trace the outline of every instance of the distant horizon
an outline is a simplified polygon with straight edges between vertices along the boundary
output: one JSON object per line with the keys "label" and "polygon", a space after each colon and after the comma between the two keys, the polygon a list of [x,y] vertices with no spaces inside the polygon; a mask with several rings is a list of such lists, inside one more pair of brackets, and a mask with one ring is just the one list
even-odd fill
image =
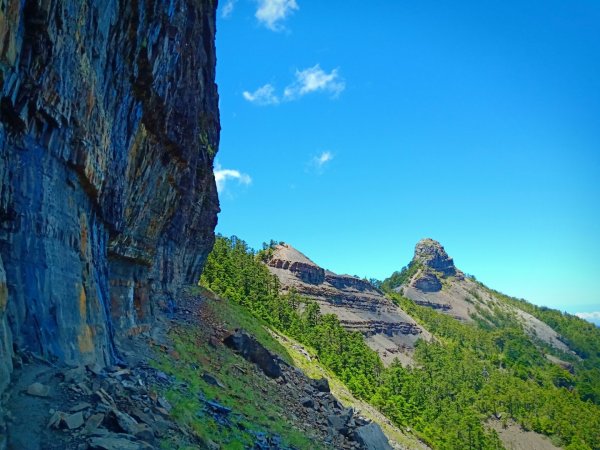
{"label": "distant horizon", "polygon": [[222,209],[217,230],[225,235],[237,234],[255,248],[271,238],[288,241],[322,266],[336,272],[383,279],[410,262],[416,241],[428,236],[442,243],[458,267],[492,288],[530,302],[571,313],[600,312],[600,232],[600,78],[600,33],[600,3],[551,1],[525,4],[511,0],[491,6],[472,0],[443,4],[429,0],[413,3],[375,0],[368,5],[354,0],[343,3],[299,0],[270,3],[247,0],[226,0],[219,5],[217,25],[217,66],[222,132],[214,170]]}

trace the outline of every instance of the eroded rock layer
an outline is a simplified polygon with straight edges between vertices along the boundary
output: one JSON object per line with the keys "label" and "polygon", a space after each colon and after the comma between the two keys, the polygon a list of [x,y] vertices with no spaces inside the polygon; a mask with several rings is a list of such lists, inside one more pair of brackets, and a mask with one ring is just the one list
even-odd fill
{"label": "eroded rock layer", "polygon": [[404,363],[410,363],[413,349],[418,338],[429,338],[429,334],[417,325],[415,321],[366,280],[347,275],[339,275],[321,268],[301,253],[287,244],[275,246],[271,259],[267,264],[270,271],[278,277],[284,290],[294,289],[300,294],[314,299],[318,303],[322,314],[333,313],[338,317],[342,325],[349,330],[362,333],[370,347],[377,351],[385,363],[390,363],[395,357]]}
{"label": "eroded rock layer", "polygon": [[212,169],[219,138],[218,96],[215,81],[215,2],[194,0],[147,1],[87,0],[0,0],[0,258],[0,389],[6,384],[13,347],[70,363],[107,363],[113,359],[113,334],[130,332],[150,322],[157,299],[170,297],[182,283],[195,281],[213,242],[218,202]]}
{"label": "eroded rock layer", "polygon": [[532,336],[545,342],[563,351],[570,351],[564,340],[551,327],[537,319],[530,314],[504,302],[496,296],[494,292],[467,276],[455,267],[453,260],[448,255],[440,243],[432,239],[427,238],[420,241],[416,245],[413,259],[410,265],[417,268],[413,276],[406,283],[394,289],[417,304],[435,309],[462,321],[469,322],[476,318],[489,322],[489,318],[499,314],[510,314],[522,323],[524,330]]}

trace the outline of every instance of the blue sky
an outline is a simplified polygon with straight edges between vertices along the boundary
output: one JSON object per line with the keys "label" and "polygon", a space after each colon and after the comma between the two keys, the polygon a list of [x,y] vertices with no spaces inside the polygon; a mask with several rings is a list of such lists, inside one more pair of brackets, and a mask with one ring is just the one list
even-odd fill
{"label": "blue sky", "polygon": [[600,312],[600,3],[596,1],[414,1],[220,0],[217,28],[217,81],[219,85],[222,131],[215,172],[219,185],[222,210],[217,231],[226,235],[236,234],[256,248],[271,238],[291,243],[321,265],[339,273],[384,278],[410,261],[415,243],[424,236],[440,240],[459,267],[498,291],[571,312]]}

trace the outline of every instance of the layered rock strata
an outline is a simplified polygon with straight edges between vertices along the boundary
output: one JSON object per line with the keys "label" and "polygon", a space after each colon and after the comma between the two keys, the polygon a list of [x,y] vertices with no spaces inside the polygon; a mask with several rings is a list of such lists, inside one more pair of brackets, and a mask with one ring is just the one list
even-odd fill
{"label": "layered rock strata", "polygon": [[413,349],[417,339],[424,337],[429,340],[429,334],[419,327],[414,320],[399,308],[380,291],[367,281],[348,275],[338,275],[320,267],[304,255],[289,245],[285,244],[275,246],[271,259],[266,263],[270,271],[278,277],[284,291],[294,290],[300,294],[315,300],[323,314],[334,313],[346,329],[362,333],[370,347],[377,351],[385,363],[389,363],[398,357],[403,363],[410,363]]}
{"label": "layered rock strata", "polygon": [[113,336],[132,332],[150,323],[158,299],[169,299],[180,285],[195,281],[212,246],[219,204],[212,169],[219,138],[218,96],[215,81],[215,2],[190,0],[151,1],[83,0],[0,0],[0,302],[0,389],[7,383],[12,349],[29,350],[40,355],[72,364],[93,363],[106,364],[115,359]]}
{"label": "layered rock strata", "polygon": [[423,239],[416,244],[413,259],[409,265],[417,268],[416,273],[404,284],[395,289],[419,305],[434,308],[459,320],[469,322],[475,319],[486,321],[500,311],[505,314],[511,314],[523,324],[524,330],[533,336],[563,351],[570,351],[561,338],[551,327],[529,314],[502,301],[493,292],[469,277],[455,267],[453,259],[449,257],[444,248],[440,243],[432,239]]}

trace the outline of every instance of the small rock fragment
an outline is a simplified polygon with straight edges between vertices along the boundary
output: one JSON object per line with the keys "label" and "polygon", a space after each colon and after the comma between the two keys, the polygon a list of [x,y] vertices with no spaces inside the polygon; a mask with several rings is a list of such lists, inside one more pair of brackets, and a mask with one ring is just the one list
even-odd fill
{"label": "small rock fragment", "polygon": [[138,430],[138,425],[137,421],[127,414],[123,412],[113,409],[112,413],[113,413],[116,419],[119,426],[124,431],[129,434],[135,435]]}
{"label": "small rock fragment", "polygon": [[217,379],[217,378],[210,374],[206,373],[204,373],[202,377],[203,380],[209,384],[222,388],[226,387]]}
{"label": "small rock fragment", "polygon": [[314,401],[312,398],[308,397],[305,397],[300,400],[300,401],[302,405],[303,406],[307,408],[313,408],[314,406]]}
{"label": "small rock fragment", "polygon": [[82,411],[91,407],[91,404],[90,404],[86,402],[80,402],[69,409],[70,412],[77,412]]}
{"label": "small rock fragment", "polygon": [[84,419],[83,414],[80,410],[79,412],[64,417],[64,421],[69,429],[71,430],[76,429],[80,427],[84,424]]}
{"label": "small rock fragment", "polygon": [[105,415],[101,413],[97,413],[89,417],[85,425],[85,431],[89,433],[93,431],[99,427],[102,423],[104,419]]}
{"label": "small rock fragment", "polygon": [[64,416],[64,413],[58,411],[53,413],[51,417],[47,426],[49,428],[53,428],[58,429],[61,427]]}
{"label": "small rock fragment", "polygon": [[43,397],[48,397],[49,395],[50,388],[49,387],[38,382],[35,382],[29,386],[26,393],[32,396]]}
{"label": "small rock fragment", "polygon": [[119,437],[105,436],[107,437],[93,437],[90,442],[90,448],[100,450],[140,450],[150,448],[147,444],[141,443],[133,442],[128,439]]}

